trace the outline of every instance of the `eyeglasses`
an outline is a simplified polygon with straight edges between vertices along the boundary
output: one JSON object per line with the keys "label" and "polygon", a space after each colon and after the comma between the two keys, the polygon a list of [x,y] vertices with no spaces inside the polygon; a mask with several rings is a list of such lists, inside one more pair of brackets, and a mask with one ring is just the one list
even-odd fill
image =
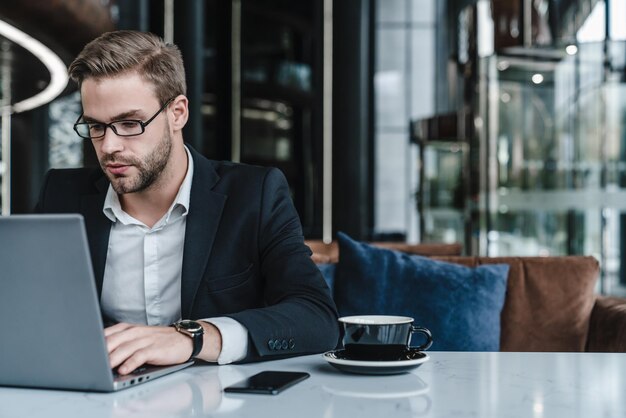
{"label": "eyeglasses", "polygon": [[114,121],[109,123],[97,122],[78,122],[83,116],[83,112],[78,118],[73,128],[80,137],[86,139],[96,139],[104,137],[106,133],[106,129],[109,128],[118,136],[125,137],[137,136],[142,134],[145,132],[145,128],[175,99],[171,98],[150,118],[146,121],[136,120],[131,119]]}

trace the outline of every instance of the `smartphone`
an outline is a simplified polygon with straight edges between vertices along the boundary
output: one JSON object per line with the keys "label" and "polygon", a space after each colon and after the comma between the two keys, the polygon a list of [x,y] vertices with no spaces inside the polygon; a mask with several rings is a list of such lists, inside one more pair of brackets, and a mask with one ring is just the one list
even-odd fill
{"label": "smartphone", "polygon": [[234,393],[245,393],[268,394],[276,395],[285,389],[309,377],[310,374],[303,372],[273,371],[263,371],[233,385],[226,387],[223,391]]}

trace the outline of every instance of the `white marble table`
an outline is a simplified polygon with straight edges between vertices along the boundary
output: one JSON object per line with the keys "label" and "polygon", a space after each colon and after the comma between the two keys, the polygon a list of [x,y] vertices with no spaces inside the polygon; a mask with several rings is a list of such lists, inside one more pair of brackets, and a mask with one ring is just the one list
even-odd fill
{"label": "white marble table", "polygon": [[[0,388],[0,417],[20,418],[57,417],[192,417],[196,416],[237,417],[325,417],[392,418],[413,417],[496,417],[501,418],[538,417],[626,417],[626,354],[562,353],[460,353],[430,352],[430,361],[408,374],[389,376],[365,376],[344,374],[331,367],[318,355],[247,365],[225,366],[199,365],[143,385],[112,394],[106,394],[7,388]],[[309,372],[312,377],[276,396],[264,395],[224,394],[221,388],[262,370],[289,370]]]}

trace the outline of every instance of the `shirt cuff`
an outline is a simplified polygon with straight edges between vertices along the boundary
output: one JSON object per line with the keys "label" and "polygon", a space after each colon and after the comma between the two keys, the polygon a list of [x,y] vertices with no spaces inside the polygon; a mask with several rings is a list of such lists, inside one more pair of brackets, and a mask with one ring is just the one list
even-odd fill
{"label": "shirt cuff", "polygon": [[227,317],[214,317],[201,320],[207,322],[217,327],[221,335],[222,343],[221,351],[216,362],[221,365],[228,364],[241,360],[246,356],[248,348],[248,332],[246,328],[234,319]]}

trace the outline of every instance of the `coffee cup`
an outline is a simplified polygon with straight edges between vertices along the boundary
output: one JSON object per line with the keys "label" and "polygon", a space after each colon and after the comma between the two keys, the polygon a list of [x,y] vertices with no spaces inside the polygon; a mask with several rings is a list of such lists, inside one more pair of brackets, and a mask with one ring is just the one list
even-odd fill
{"label": "coffee cup", "polygon": [[[414,321],[412,317],[380,315],[358,315],[339,318],[344,330],[343,343],[346,354],[349,359],[375,361],[385,361],[400,360],[408,350],[424,351],[432,345],[432,335],[427,328],[413,325]],[[424,335],[426,340],[423,344],[415,347],[409,346],[412,334],[417,332]]]}

